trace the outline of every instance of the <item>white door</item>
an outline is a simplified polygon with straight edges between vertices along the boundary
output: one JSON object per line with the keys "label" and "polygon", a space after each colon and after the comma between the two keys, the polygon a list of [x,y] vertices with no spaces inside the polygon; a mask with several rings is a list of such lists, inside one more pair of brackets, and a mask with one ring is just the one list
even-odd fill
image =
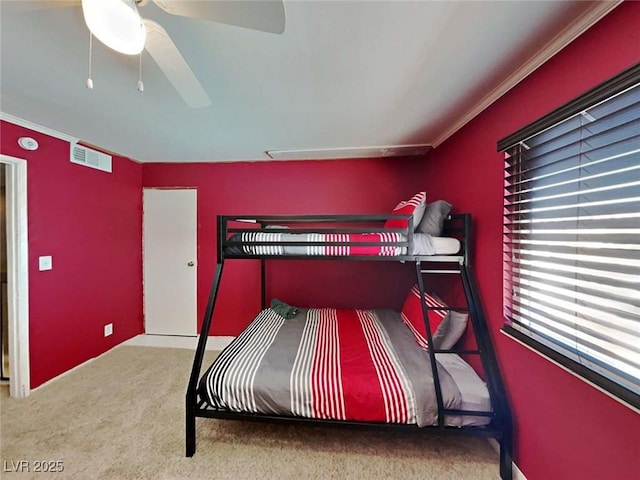
{"label": "white door", "polygon": [[196,190],[177,190],[143,189],[143,234],[144,300],[145,330],[147,334],[178,335],[196,336],[197,324],[196,280],[197,276],[196,255],[197,251]]}

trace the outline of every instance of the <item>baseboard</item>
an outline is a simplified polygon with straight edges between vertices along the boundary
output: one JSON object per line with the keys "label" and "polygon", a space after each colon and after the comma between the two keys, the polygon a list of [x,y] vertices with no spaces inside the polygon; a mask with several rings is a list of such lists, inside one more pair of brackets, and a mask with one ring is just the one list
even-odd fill
{"label": "baseboard", "polygon": [[[30,390],[31,393],[77,370],[121,346],[138,346],[191,349],[195,351],[197,344],[198,337],[177,336],[163,335],[151,335],[141,334],[117,345],[97,356],[89,359]],[[221,350],[229,344],[235,337],[229,336],[210,336],[207,342],[206,350]]]}
{"label": "baseboard", "polygon": [[[512,464],[512,480],[527,480],[525,476],[513,461]],[[488,440],[489,444],[493,447],[495,451],[499,453],[500,446],[498,442],[494,438],[490,438],[486,440]]]}
{"label": "baseboard", "polygon": [[30,394],[39,389],[46,386],[67,375],[83,367],[126,343],[126,342],[114,346],[108,350],[97,356],[89,359],[74,367],[46,381],[35,388],[31,388],[29,394]]}
{"label": "baseboard", "polygon": [[[170,348],[181,348],[195,350],[197,345],[198,337],[196,336],[157,335],[142,334],[132,338],[125,342],[124,345],[133,346],[159,347]],[[235,337],[231,336],[210,336],[207,341],[206,350],[221,350],[229,344]]]}

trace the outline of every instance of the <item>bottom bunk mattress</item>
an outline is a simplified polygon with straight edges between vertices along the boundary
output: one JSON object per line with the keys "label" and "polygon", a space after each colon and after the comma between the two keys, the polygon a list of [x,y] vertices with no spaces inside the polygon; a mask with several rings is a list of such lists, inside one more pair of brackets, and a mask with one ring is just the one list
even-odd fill
{"label": "bottom bunk mattress", "polygon": [[[311,418],[370,422],[430,425],[437,423],[437,403],[429,355],[418,346],[413,335],[402,321],[399,313],[389,310],[361,310],[311,309],[300,308],[293,318],[286,319],[271,309],[264,309],[239,336],[222,351],[200,380],[199,393],[211,408],[228,411]],[[485,384],[465,361],[456,354],[438,354],[438,370],[445,408],[490,411],[489,395]],[[489,417],[450,415],[445,418],[445,424],[452,426],[489,424]]]}

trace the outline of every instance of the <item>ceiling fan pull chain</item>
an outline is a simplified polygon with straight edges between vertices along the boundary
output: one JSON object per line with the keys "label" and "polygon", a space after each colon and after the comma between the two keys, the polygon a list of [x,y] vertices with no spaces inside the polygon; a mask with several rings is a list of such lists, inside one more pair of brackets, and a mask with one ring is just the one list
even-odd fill
{"label": "ceiling fan pull chain", "polygon": [[90,31],[89,52],[89,62],[88,77],[86,83],[86,87],[89,89],[93,89],[92,70],[92,43],[93,36],[91,32]]}
{"label": "ceiling fan pull chain", "polygon": [[140,53],[139,56],[139,78],[137,86],[137,90],[140,92],[144,92],[144,86],[142,80],[142,53]]}

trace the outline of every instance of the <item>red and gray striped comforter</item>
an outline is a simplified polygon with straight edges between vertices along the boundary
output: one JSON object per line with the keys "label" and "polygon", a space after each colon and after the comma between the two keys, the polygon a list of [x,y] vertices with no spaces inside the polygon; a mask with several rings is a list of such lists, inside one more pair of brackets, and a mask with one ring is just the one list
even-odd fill
{"label": "red and gray striped comforter", "polygon": [[[402,322],[398,313],[388,310],[374,310],[300,309],[296,317],[286,320],[271,309],[266,309],[222,352],[200,381],[200,394],[212,407],[231,411],[325,419],[430,425],[437,421],[437,406],[428,354],[418,347],[412,334]],[[445,408],[460,408],[461,396],[454,380],[444,367],[439,364],[438,371],[442,387]],[[447,417],[446,424],[460,425],[460,417]]]}

